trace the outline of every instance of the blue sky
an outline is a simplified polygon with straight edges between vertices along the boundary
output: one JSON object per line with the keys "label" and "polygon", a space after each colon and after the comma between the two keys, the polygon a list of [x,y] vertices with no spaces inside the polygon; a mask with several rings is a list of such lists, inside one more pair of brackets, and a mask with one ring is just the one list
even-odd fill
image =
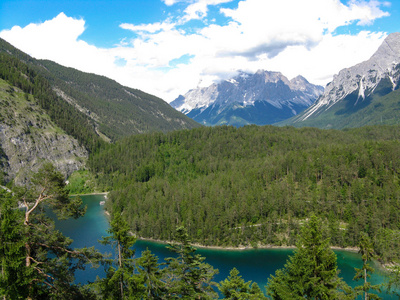
{"label": "blue sky", "polygon": [[290,79],[300,74],[313,83],[325,85],[343,68],[348,67],[367,59],[373,54],[388,34],[400,31],[400,1],[328,0],[120,0],[107,1],[57,0],[33,0],[0,0],[0,36],[18,48],[37,58],[53,60],[63,65],[113,78],[124,85],[140,89],[158,96],[169,102],[196,86],[206,86],[214,82],[234,76],[238,70],[255,72],[259,69],[281,72]]}

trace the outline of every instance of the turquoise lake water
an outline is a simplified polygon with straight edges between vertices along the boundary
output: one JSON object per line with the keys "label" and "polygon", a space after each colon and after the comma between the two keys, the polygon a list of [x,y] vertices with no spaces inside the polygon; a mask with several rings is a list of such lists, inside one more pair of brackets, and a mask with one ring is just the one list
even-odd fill
{"label": "turquoise lake water", "polygon": [[[270,275],[275,273],[275,270],[283,267],[288,257],[294,250],[288,249],[259,249],[237,250],[220,250],[199,248],[197,252],[206,258],[206,262],[210,264],[215,268],[219,270],[219,274],[214,278],[216,282],[223,280],[229,275],[229,271],[234,267],[238,269],[243,278],[247,281],[251,280],[257,283],[263,289]],[[56,221],[56,227],[66,235],[74,240],[72,246],[76,248],[94,246],[102,252],[113,252],[110,247],[99,244],[98,241],[103,236],[107,236],[108,220],[103,208],[99,203],[104,200],[103,195],[89,195],[81,197],[87,206],[87,212],[83,219]],[[352,280],[355,274],[354,267],[360,268],[362,265],[361,256],[357,253],[340,250],[335,250],[338,260],[338,266],[341,271],[340,275],[349,285],[354,286],[358,284]],[[159,262],[162,263],[165,257],[171,257],[172,253],[166,248],[166,244],[148,241],[139,240],[135,243],[136,255],[140,256],[142,251],[149,249],[159,258]],[[94,281],[97,276],[103,277],[105,273],[102,267],[95,269],[89,267],[84,271],[80,271],[76,272],[76,281],[84,284],[90,281]],[[384,274],[377,269],[376,273],[372,277],[372,283],[381,283],[384,279]],[[397,299],[385,294],[379,295],[385,299]]]}

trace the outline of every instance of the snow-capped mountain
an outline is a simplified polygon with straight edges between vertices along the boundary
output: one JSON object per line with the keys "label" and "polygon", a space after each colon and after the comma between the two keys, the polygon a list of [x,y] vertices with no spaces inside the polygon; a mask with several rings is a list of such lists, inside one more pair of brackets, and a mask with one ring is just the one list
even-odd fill
{"label": "snow-capped mountain", "polygon": [[[344,114],[349,115],[367,107],[371,102],[396,90],[399,88],[400,74],[400,33],[392,33],[386,38],[382,44],[370,59],[366,61],[349,68],[344,69],[334,76],[333,81],[327,85],[323,94],[313,105],[293,119],[291,124],[299,123],[307,121],[307,125],[319,125],[308,123],[318,118],[322,128],[328,125],[320,122],[324,119],[330,122],[330,127],[334,127],[339,128],[350,122],[342,120],[340,126],[335,124],[334,115],[340,119],[340,115]],[[366,111],[364,110],[364,120],[366,116]],[[366,124],[358,124],[359,127]],[[384,119],[382,115],[380,119]]]}
{"label": "snow-capped mountain", "polygon": [[323,93],[323,87],[311,84],[303,77],[299,76],[289,81],[285,76],[278,72],[272,72],[260,70],[253,74],[240,72],[237,76],[219,83],[215,83],[208,87],[203,87],[191,90],[183,96],[181,95],[176,99],[170,103],[172,107],[184,113],[196,121],[206,125],[216,125],[225,124],[239,126],[250,124],[255,124],[260,125],[271,124],[292,117],[310,106]]}

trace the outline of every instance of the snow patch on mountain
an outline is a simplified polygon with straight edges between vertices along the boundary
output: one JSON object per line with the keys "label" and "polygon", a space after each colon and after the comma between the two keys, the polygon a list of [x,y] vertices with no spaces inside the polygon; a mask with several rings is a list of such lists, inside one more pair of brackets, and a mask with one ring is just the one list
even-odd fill
{"label": "snow patch on mountain", "polygon": [[310,106],[323,93],[323,87],[310,84],[303,76],[298,76],[289,81],[286,77],[279,72],[272,72],[263,70],[259,70],[254,74],[239,71],[235,77],[213,84],[208,87],[201,87],[188,91],[185,95],[181,95],[176,99],[170,103],[172,107],[186,114],[192,113],[192,118],[195,119],[205,111],[215,109],[219,114],[229,109],[244,109],[250,106],[254,106],[256,102],[260,102],[267,103],[279,110],[288,109],[295,115],[300,111]]}

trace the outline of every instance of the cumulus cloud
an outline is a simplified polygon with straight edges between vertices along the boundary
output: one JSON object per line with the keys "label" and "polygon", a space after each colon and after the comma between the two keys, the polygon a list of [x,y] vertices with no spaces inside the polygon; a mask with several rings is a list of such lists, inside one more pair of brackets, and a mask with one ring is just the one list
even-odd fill
{"label": "cumulus cloud", "polygon": [[164,0],[165,4],[171,6],[179,2],[187,3],[186,9],[179,15],[168,16],[164,21],[148,24],[121,24],[119,28],[134,32],[134,37],[126,37],[120,45],[106,49],[95,47],[80,39],[86,25],[84,20],[71,18],[62,13],[53,19],[39,24],[31,24],[23,28],[16,26],[8,30],[0,32],[0,36],[18,48],[37,58],[46,58],[64,65],[110,77],[125,85],[137,88],[156,95],[170,102],[178,96],[199,85],[205,86],[233,75],[239,70],[254,72],[259,69],[279,71],[290,78],[302,74],[312,83],[325,84],[342,68],[351,66],[369,58],[386,37],[386,33],[378,32],[371,32],[365,27],[355,35],[337,35],[336,29],[350,24],[364,26],[389,14],[381,9],[386,4],[376,1],[366,1],[354,0],[344,4],[337,0],[281,0],[277,1],[257,0],[241,0],[236,8],[220,9],[220,15],[226,19],[225,25],[207,24],[195,31],[186,30],[185,22],[192,19],[202,19],[207,15],[209,6],[230,2],[232,0],[202,0],[196,1]]}

